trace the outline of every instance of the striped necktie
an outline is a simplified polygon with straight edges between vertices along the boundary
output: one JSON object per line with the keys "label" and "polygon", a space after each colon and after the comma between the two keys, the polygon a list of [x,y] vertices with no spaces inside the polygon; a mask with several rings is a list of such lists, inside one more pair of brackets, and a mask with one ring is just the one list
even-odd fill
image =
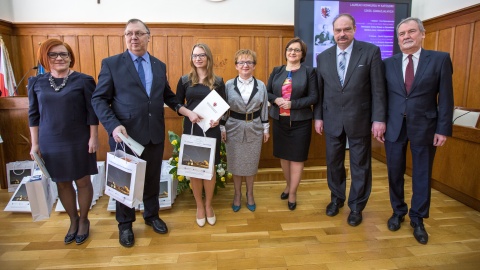
{"label": "striped necktie", "polygon": [[346,52],[344,51],[339,54],[340,59],[337,70],[338,72],[339,79],[342,86],[344,85],[344,78],[346,66]]}

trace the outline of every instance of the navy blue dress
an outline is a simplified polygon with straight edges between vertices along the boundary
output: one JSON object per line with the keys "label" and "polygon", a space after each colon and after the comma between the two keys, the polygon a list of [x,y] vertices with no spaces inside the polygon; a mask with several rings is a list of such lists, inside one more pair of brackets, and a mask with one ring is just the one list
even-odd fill
{"label": "navy blue dress", "polygon": [[[73,72],[69,77],[65,87],[57,92],[50,86],[49,78],[50,73],[43,74],[36,77],[31,77],[28,82],[29,114],[29,127],[39,126],[39,148],[46,167],[54,182],[63,182],[76,180],[88,175],[97,174],[96,153],[88,153],[90,133],[90,125],[98,125],[98,119],[93,110],[91,103],[92,94],[95,89],[95,82],[92,76],[77,72]],[[61,85],[64,79],[55,79],[56,86]]]}

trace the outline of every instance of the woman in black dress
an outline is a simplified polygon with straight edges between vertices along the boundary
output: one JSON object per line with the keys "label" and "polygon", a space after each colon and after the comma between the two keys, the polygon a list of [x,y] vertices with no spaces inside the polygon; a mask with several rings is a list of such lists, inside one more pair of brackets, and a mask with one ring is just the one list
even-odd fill
{"label": "woman in black dress", "polygon": [[[195,44],[192,49],[190,65],[191,65],[191,70],[189,74],[182,76],[178,82],[176,94],[180,104],[186,102],[185,108],[192,110],[213,90],[218,92],[221,97],[225,99],[225,85],[222,78],[215,75],[213,69],[213,57],[209,47],[205,44]],[[190,181],[196,202],[197,206],[196,222],[198,226],[203,227],[206,221],[211,225],[216,224],[216,217],[212,207],[212,201],[214,193],[216,181],[216,173],[214,167],[213,177],[209,180],[205,180],[191,177]],[[207,137],[216,138],[216,143],[215,164],[220,164],[220,146],[221,134],[219,121],[213,122],[209,123],[211,128],[207,130],[205,134]],[[191,134],[192,123],[188,117],[184,117],[183,134]],[[199,125],[193,125],[193,135],[204,136],[202,129]],[[205,205],[202,196],[203,190],[205,190]]]}
{"label": "woman in black dress", "polygon": [[269,102],[272,104],[269,115],[273,118],[273,152],[274,156],[280,159],[282,169],[286,182],[286,186],[280,197],[284,200],[288,199],[288,208],[293,211],[296,207],[296,194],[301,178],[304,166],[304,162],[308,157],[312,127],[312,106],[318,101],[318,94],[316,80],[316,75],[313,68],[302,65],[305,59],[307,51],[307,46],[300,38],[296,37],[289,41],[285,48],[285,57],[287,61],[286,65],[275,67],[269,77],[267,88]]}
{"label": "woman in black dress", "polygon": [[[90,76],[71,70],[75,62],[75,57],[70,46],[58,39],[47,39],[40,47],[38,53],[38,61],[49,72],[29,79],[28,85],[29,109],[29,121],[32,143],[31,156],[36,153],[43,158],[46,167],[53,181],[57,184],[59,197],[70,219],[70,227],[64,239],[65,245],[74,242],[81,244],[86,241],[89,235],[90,223],[88,219],[88,213],[92,201],[93,191],[90,175],[97,173],[96,156],[95,152],[98,148],[98,120],[92,108],[91,101],[92,94],[95,88],[95,80]],[[72,182],[75,181],[78,193],[78,201],[80,208],[80,216],[76,206],[77,196]]]}

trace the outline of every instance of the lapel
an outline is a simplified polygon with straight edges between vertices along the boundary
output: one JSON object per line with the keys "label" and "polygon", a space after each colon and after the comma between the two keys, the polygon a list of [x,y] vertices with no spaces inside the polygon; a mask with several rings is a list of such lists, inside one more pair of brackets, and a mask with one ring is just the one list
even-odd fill
{"label": "lapel", "polygon": [[393,57],[393,64],[395,77],[397,78],[397,82],[399,86],[398,88],[393,88],[396,89],[401,89],[402,94],[406,95],[406,91],[402,66],[403,62],[403,54],[401,53],[397,54]]}
{"label": "lapel", "polygon": [[429,64],[431,58],[430,57],[430,52],[426,50],[422,49],[420,54],[420,58],[418,64],[417,69],[415,73],[414,79],[409,95],[414,91],[416,87],[422,79],[423,74],[427,68]]}
{"label": "lapel", "polygon": [[256,94],[258,91],[258,85],[257,81],[255,77],[253,77],[254,87],[253,85],[253,90],[248,101],[247,105],[249,104],[252,99]]}
{"label": "lapel", "polygon": [[[253,82],[254,84],[252,92],[246,105],[248,108],[248,105],[252,99],[258,91],[258,83],[255,77],[253,77]],[[234,89],[238,94],[239,95],[241,100],[243,101],[242,95],[241,94],[238,88],[237,84],[239,76],[237,76],[234,80]]]}
{"label": "lapel", "polygon": [[[149,54],[151,64],[152,74],[152,84],[150,92],[150,96],[152,96],[154,92],[155,89],[158,89],[163,90],[163,87],[159,87],[159,84],[163,83],[160,80],[160,76],[155,76],[158,74],[164,74],[166,73],[162,70],[162,67],[159,60]],[[146,89],[145,92],[146,94]]]}
{"label": "lapel", "polygon": [[[126,66],[132,78],[137,82],[138,86],[142,89],[145,94],[146,96],[147,94],[146,89],[144,88],[142,83],[140,79],[136,67],[135,69],[135,64],[134,64],[128,51],[128,50],[124,52],[123,57],[124,63]],[[152,90],[153,88],[153,82],[152,84]],[[152,72],[153,70],[153,65],[152,67]]]}
{"label": "lapel", "polygon": [[349,80],[357,66],[359,59],[360,61],[361,56],[363,53],[363,48],[358,41],[354,40],[354,42],[352,50],[352,54],[351,54],[347,70],[347,74],[346,72],[343,88],[347,85]]}
{"label": "lapel", "polygon": [[329,63],[334,63],[335,68],[334,69],[332,68],[327,69],[330,74],[331,81],[336,81],[337,84],[340,89],[342,88],[339,78],[338,73],[337,57],[336,52],[336,47],[338,46],[333,46],[326,50],[328,50],[328,56],[326,61]]}

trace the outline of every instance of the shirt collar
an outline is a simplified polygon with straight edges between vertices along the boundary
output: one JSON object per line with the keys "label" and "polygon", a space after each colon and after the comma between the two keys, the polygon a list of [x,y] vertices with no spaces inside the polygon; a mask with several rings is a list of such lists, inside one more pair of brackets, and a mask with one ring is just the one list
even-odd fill
{"label": "shirt collar", "polygon": [[253,76],[247,79],[246,80],[241,78],[242,77],[238,77],[238,81],[243,84],[246,84],[247,85],[253,82]]}
{"label": "shirt collar", "polygon": [[[421,47],[418,51],[412,54],[414,58],[415,57],[417,59],[419,59],[421,51]],[[403,59],[404,62],[407,58],[408,60],[408,56],[409,54],[402,53],[403,55],[402,59]]]}
{"label": "shirt collar", "polygon": [[[150,63],[150,59],[149,54],[147,51],[143,56],[140,56],[147,62],[145,63]],[[139,57],[137,56],[131,52],[132,51],[127,50],[129,54],[131,57],[132,61],[134,61]]]}
{"label": "shirt collar", "polygon": [[[354,39],[352,42],[344,51],[348,53],[347,54],[351,55],[353,49]],[[342,51],[337,45],[336,50],[336,55],[338,56]]]}

